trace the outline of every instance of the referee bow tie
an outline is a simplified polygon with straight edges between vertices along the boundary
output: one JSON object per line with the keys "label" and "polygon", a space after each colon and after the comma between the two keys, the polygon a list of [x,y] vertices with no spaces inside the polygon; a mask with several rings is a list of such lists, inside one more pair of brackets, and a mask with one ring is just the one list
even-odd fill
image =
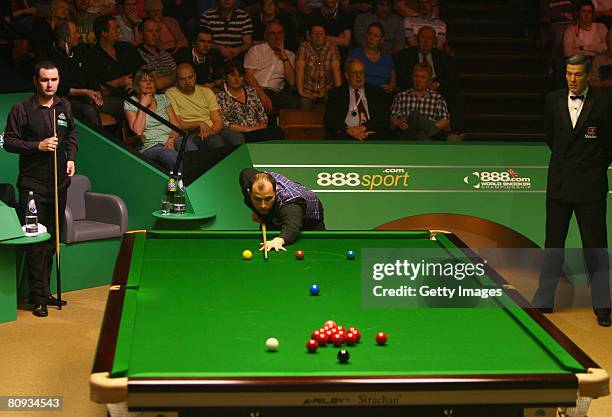
{"label": "referee bow tie", "polygon": [[584,100],[585,98],[585,96],[583,95],[578,95],[574,96],[570,96],[570,99],[573,100],[579,99],[580,100]]}

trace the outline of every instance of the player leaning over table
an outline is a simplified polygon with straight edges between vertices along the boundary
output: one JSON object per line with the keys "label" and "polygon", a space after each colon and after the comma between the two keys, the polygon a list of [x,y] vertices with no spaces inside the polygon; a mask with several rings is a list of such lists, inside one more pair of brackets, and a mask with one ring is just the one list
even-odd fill
{"label": "player leaning over table", "polygon": [[253,219],[264,224],[271,230],[280,230],[279,236],[267,241],[267,250],[285,250],[284,246],[293,243],[297,238],[301,230],[325,230],[323,208],[322,204],[314,192],[282,175],[274,172],[261,172],[252,168],[247,168],[240,171],[239,180],[245,203],[254,213]]}

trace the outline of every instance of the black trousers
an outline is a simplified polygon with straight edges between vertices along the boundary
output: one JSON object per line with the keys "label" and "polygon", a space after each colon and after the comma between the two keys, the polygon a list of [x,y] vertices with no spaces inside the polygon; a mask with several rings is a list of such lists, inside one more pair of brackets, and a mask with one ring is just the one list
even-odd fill
{"label": "black trousers", "polygon": [[541,308],[553,308],[555,291],[559,279],[562,273],[564,258],[564,249],[571,217],[575,213],[581,236],[584,257],[590,281],[593,306],[597,315],[610,315],[610,308],[611,304],[609,278],[609,262],[607,250],[606,200],[582,203],[571,203],[556,199],[547,198],[546,205],[546,220],[545,263],[539,279],[539,285],[533,300],[533,306]]}
{"label": "black trousers", "polygon": [[[53,262],[53,256],[55,252],[55,214],[54,199],[53,195],[45,194],[34,192],[34,197],[37,209],[38,222],[46,227],[51,236],[50,240],[37,244],[27,245],[24,250],[25,252],[25,268],[29,284],[29,294],[30,302],[34,304],[46,304],[50,293],[50,279]],[[28,189],[20,189],[19,194],[18,212],[22,225],[25,221],[25,216],[28,200]],[[59,212],[60,230],[63,221],[66,204],[66,189],[60,189],[59,193],[58,208]]]}

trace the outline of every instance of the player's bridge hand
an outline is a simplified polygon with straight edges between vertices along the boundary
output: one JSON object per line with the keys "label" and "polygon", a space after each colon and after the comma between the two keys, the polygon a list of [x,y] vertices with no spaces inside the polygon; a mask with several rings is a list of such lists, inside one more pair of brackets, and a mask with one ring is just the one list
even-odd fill
{"label": "player's bridge hand", "polygon": [[[267,242],[266,243],[267,251],[275,250],[276,251],[286,251],[286,248],[284,248],[284,239],[277,237]],[[264,244],[262,241],[260,244],[260,251],[264,251]]]}
{"label": "player's bridge hand", "polygon": [[47,138],[39,142],[38,147],[39,150],[45,152],[52,152],[56,150],[58,143],[58,139],[55,135],[51,137]]}

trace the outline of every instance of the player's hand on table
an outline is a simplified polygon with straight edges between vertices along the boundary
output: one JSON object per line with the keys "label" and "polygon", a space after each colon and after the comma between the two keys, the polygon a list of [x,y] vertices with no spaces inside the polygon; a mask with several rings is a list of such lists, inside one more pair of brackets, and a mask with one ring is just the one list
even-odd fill
{"label": "player's hand on table", "polygon": [[39,150],[45,152],[53,152],[57,147],[58,143],[58,139],[55,135],[51,137],[47,138],[39,142],[38,147]]}
{"label": "player's hand on table", "polygon": [[[267,251],[269,251],[274,250],[278,252],[279,250],[286,251],[284,247],[284,243],[285,243],[284,239],[280,238],[281,237],[277,237],[265,243],[267,243]],[[260,244],[260,251],[264,251],[264,244],[262,241]]]}

